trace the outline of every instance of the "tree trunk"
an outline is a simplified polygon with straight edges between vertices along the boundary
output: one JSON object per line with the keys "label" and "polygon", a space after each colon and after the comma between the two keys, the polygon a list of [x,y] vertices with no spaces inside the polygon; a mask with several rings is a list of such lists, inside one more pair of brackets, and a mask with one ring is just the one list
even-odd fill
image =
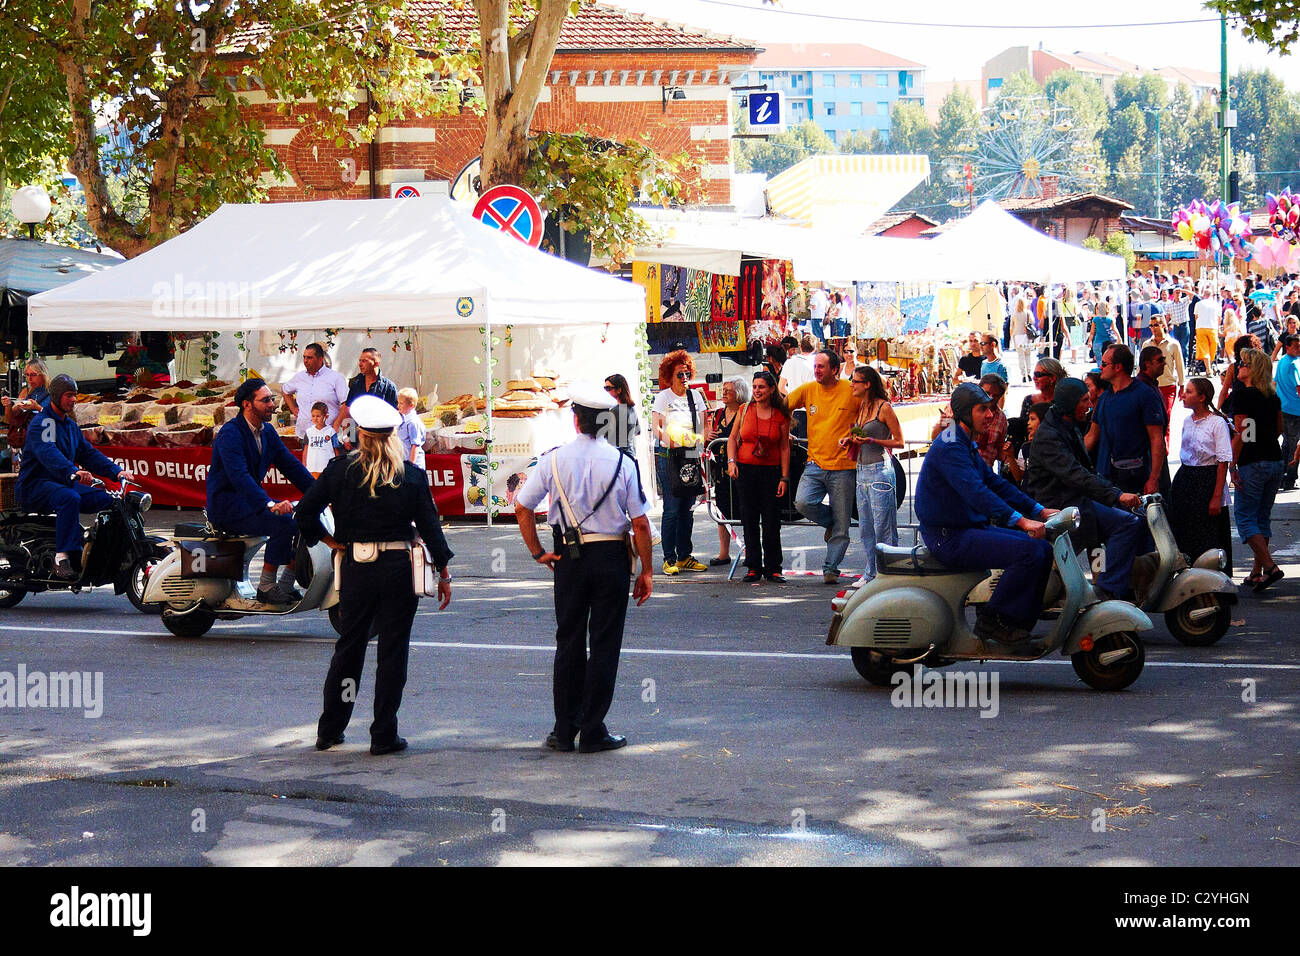
{"label": "tree trunk", "polygon": [[521,183],[528,165],[528,135],[534,112],[559,39],[561,28],[569,9],[569,0],[542,0],[534,20],[513,38],[508,38],[508,0],[477,0],[487,121],[482,157],[482,182],[485,189],[496,185]]}

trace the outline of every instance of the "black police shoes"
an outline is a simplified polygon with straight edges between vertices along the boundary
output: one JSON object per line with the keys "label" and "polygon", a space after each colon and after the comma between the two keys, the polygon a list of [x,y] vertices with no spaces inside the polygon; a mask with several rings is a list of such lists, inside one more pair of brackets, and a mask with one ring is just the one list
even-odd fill
{"label": "black police shoes", "polygon": [[583,740],[578,747],[579,753],[591,753],[619,749],[627,745],[627,739],[624,735],[607,734],[593,741]]}
{"label": "black police shoes", "polygon": [[408,747],[408,743],[406,739],[401,737],[397,737],[392,741],[385,744],[380,744],[372,743],[370,749],[370,753],[377,756],[404,751]]}
{"label": "black police shoes", "polygon": [[576,748],[572,738],[566,739],[562,739],[553,732],[547,735],[545,742],[545,746],[550,749],[561,752],[573,752]]}
{"label": "black police shoes", "polygon": [[342,733],[333,738],[317,737],[315,744],[315,748],[319,751],[327,750],[334,746],[341,744],[345,742],[345,738]]}

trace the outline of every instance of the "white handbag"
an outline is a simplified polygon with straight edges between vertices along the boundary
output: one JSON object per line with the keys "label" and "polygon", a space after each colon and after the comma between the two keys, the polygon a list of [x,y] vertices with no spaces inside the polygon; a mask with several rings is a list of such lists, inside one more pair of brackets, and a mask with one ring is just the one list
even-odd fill
{"label": "white handbag", "polygon": [[440,575],[428,550],[421,538],[417,535],[411,546],[412,584],[415,597],[437,597]]}

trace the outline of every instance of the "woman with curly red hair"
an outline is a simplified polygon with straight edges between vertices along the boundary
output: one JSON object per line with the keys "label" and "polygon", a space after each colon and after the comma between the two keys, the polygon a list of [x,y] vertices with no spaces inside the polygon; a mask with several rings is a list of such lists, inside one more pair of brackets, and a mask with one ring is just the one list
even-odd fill
{"label": "woman with curly red hair", "polygon": [[692,358],[685,350],[679,349],[669,353],[661,360],[658,373],[660,390],[652,406],[652,429],[655,440],[656,473],[664,502],[661,530],[665,574],[673,575],[681,571],[705,571],[708,567],[694,558],[692,551],[693,510],[696,496],[680,497],[672,495],[669,450],[684,444],[673,437],[684,430],[702,435],[707,444],[710,430],[707,402],[702,392],[687,387],[696,373]]}

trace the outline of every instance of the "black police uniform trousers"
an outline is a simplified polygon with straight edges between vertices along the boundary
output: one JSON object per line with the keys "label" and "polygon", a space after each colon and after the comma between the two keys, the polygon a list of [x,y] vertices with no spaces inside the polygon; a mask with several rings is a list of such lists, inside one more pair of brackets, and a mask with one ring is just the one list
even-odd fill
{"label": "black police uniform trousers", "polygon": [[[585,543],[577,560],[562,556],[555,566],[554,593],[557,622],[557,651],[554,664],[554,705],[556,717],[554,732],[560,740],[571,741],[580,732],[583,740],[596,741],[608,733],[604,720],[612,701],[628,603],[631,568],[626,545],[619,541]],[[588,633],[590,637],[590,653],[588,657]]]}
{"label": "black police uniform trousers", "polygon": [[348,551],[341,562],[340,615],[341,630],[325,681],[323,711],[318,724],[318,737],[331,740],[343,733],[350,720],[360,683],[369,636],[378,634],[378,659],[375,686],[374,720],[370,728],[372,744],[387,745],[397,737],[397,715],[407,677],[410,631],[418,604],[412,588],[409,551],[382,551],[373,562],[357,563]]}

